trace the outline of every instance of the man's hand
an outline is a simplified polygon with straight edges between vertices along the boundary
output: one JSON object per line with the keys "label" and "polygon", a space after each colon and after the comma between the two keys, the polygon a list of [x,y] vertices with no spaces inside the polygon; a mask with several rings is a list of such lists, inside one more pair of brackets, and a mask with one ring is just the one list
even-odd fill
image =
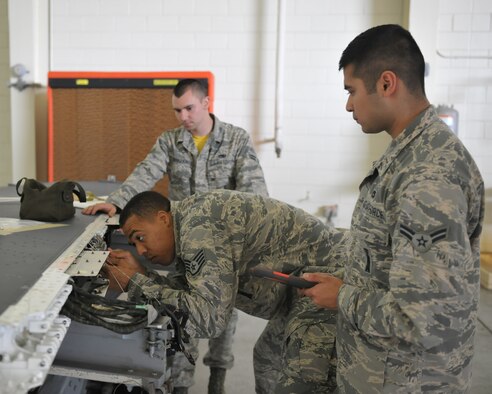
{"label": "man's hand", "polygon": [[119,249],[111,250],[110,248],[110,253],[103,268],[103,272],[105,272],[110,282],[109,286],[112,290],[121,291],[126,291],[131,278],[136,272],[145,274],[145,269],[129,251]]}
{"label": "man's hand", "polygon": [[324,308],[336,310],[337,308],[337,297],[339,289],[344,282],[340,279],[327,273],[304,273],[302,277],[309,281],[320,282],[312,288],[300,290],[300,294],[311,298],[314,303],[319,306]]}
{"label": "man's hand", "polygon": [[98,212],[102,212],[107,213],[110,217],[114,216],[117,210],[116,206],[110,203],[97,203],[95,204],[87,207],[82,210],[82,214],[89,215],[94,215]]}

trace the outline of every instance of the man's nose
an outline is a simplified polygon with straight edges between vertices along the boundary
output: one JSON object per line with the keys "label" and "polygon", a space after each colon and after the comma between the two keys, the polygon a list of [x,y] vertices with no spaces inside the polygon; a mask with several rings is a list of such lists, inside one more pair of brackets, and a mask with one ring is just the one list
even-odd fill
{"label": "man's nose", "polygon": [[182,121],[186,120],[188,118],[188,114],[187,111],[183,110],[179,113],[179,119]]}
{"label": "man's nose", "polygon": [[351,112],[353,112],[353,107],[351,98],[350,97],[347,99],[346,106],[346,111]]}
{"label": "man's nose", "polygon": [[144,245],[139,243],[139,244],[134,245],[136,246],[136,248],[138,255],[143,255],[146,251],[146,247],[145,249]]}

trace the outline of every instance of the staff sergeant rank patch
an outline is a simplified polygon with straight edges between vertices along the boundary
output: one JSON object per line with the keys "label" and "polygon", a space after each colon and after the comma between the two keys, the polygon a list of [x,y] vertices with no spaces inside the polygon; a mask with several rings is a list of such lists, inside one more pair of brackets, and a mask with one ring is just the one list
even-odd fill
{"label": "staff sergeant rank patch", "polygon": [[185,260],[184,261],[186,272],[190,273],[193,276],[197,275],[201,270],[206,260],[205,261],[204,251],[200,250],[193,258],[191,261]]}
{"label": "staff sergeant rank patch", "polygon": [[417,233],[412,229],[400,223],[400,234],[409,240],[414,248],[421,253],[426,252],[430,249],[432,245],[440,240],[445,239],[447,235],[447,229],[444,227],[436,230],[431,233]]}

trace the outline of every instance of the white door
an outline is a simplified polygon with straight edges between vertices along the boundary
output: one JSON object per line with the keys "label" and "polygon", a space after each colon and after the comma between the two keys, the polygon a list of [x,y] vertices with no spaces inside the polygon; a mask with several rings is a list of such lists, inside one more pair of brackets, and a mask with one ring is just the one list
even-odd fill
{"label": "white door", "polygon": [[[23,177],[37,178],[36,166],[36,107],[44,107],[37,104],[37,96],[42,100],[46,100],[46,94],[47,74],[49,67],[49,0],[8,0],[10,66],[20,65],[19,70],[25,69],[29,72],[22,76],[22,80],[28,83],[27,87],[23,87],[23,82],[18,83],[18,78],[12,78],[11,82],[21,90],[14,87],[10,88],[11,110],[12,183]],[[41,88],[28,86],[32,83],[41,84]],[[45,120],[47,115],[40,114]]]}

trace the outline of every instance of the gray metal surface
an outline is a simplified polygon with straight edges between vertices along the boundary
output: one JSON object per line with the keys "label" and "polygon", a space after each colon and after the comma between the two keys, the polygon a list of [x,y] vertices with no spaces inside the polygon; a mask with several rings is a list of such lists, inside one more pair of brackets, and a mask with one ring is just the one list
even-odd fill
{"label": "gray metal surface", "polygon": [[49,375],[46,380],[42,387],[37,391],[37,394],[85,394],[86,392],[87,381],[83,379],[61,376]]}
{"label": "gray metal surface", "polygon": [[[92,222],[93,218],[84,216],[78,210],[75,217],[65,222],[67,226],[15,233],[8,235],[0,236],[0,314],[4,312],[7,307],[18,302],[23,295],[32,287],[46,269],[63,251],[69,247],[84,230],[87,225]],[[19,203],[0,203],[0,217],[18,218]]]}
{"label": "gray metal surface", "polygon": [[[0,237],[0,315],[11,305],[17,303],[20,299],[35,283],[50,264],[65,250],[71,245],[90,223],[94,221],[94,217],[82,215],[81,210],[77,208],[75,217],[62,223],[68,226],[14,233]],[[86,191],[92,191],[98,195],[107,195],[120,184],[107,182],[80,182]],[[19,218],[20,202],[0,202],[0,217],[11,218]],[[0,187],[0,197],[9,197],[16,196],[15,187]]]}
{"label": "gray metal surface", "polygon": [[[92,326],[72,321],[70,328],[56,356],[53,366],[69,366],[75,368],[90,369],[115,373],[124,373],[132,375],[160,377],[165,371],[166,361],[165,363],[166,352],[163,346],[152,359],[146,351],[148,347],[146,330],[139,330],[129,334],[119,334],[99,326]],[[163,343],[170,339],[170,333],[165,329],[159,330]]]}

